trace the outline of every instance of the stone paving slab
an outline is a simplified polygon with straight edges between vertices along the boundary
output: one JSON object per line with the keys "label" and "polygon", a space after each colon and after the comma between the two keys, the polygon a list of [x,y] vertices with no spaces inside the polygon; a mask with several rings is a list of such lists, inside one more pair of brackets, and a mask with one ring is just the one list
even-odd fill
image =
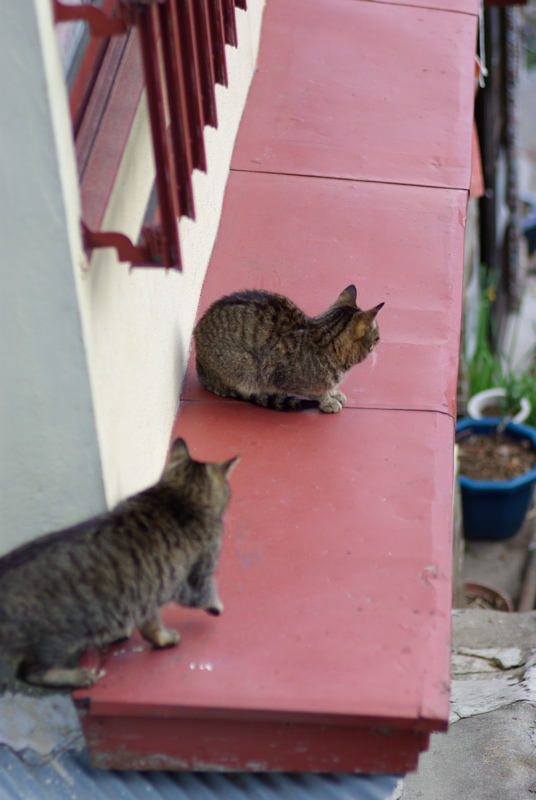
{"label": "stone paving slab", "polygon": [[[393,800],[518,800],[529,800],[536,795],[536,693],[534,687],[534,665],[536,653],[536,612],[510,614],[479,610],[464,610],[453,613],[453,653],[452,708],[460,709],[460,693],[475,688],[475,697],[486,698],[486,702],[474,703],[470,715],[451,723],[447,734],[432,734],[429,751],[421,755],[418,771],[406,777]],[[512,653],[515,648],[521,657],[505,663],[509,670],[494,664],[489,649],[499,654]],[[463,656],[469,659],[477,653],[468,669],[462,666]],[[492,702],[497,707],[486,712]]]}

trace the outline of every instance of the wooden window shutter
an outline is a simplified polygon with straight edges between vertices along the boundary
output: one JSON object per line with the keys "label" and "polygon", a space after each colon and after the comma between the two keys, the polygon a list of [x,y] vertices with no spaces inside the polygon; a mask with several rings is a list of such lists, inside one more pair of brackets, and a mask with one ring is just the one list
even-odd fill
{"label": "wooden window shutter", "polygon": [[228,85],[225,44],[237,46],[235,6],[245,10],[247,0],[116,0],[112,13],[107,15],[98,7],[90,5],[72,6],[53,0],[56,23],[83,19],[89,27],[91,36],[109,37],[125,33],[134,25],[139,34],[156,170],[156,186],[159,223],[143,226],[139,243],[134,243],[121,232],[91,230],[82,223],[85,248],[89,251],[99,247],[115,247],[120,261],[131,261],[133,266],[151,266],[181,269],[181,263],[178,222],[181,215],[194,219],[195,213],[191,175],[194,168],[206,171],[204,125],[217,126],[215,83]]}

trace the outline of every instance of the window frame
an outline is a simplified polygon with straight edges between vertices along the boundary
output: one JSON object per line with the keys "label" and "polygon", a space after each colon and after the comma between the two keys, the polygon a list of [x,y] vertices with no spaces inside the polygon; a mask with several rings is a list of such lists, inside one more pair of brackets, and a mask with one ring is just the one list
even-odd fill
{"label": "window frame", "polygon": [[[97,247],[115,247],[120,261],[130,261],[132,266],[160,267],[182,269],[178,225],[181,215],[196,218],[191,177],[194,168],[206,171],[203,131],[206,124],[217,127],[215,83],[227,84],[225,44],[237,46],[235,7],[246,10],[246,0],[133,0],[104,0],[102,7],[86,4],[72,6],[53,0],[55,23],[82,20],[88,24],[91,47],[86,47],[87,63],[73,85],[70,101],[77,158],[83,198],[83,240],[88,255]],[[109,196],[128,134],[127,130],[121,130],[113,161],[101,178],[105,185],[95,185],[86,193],[85,184],[89,182],[88,164],[106,126],[106,113],[114,93],[114,87],[129,52],[132,60],[132,48],[137,48],[141,57],[142,81],[131,85],[134,107],[122,117],[131,125],[143,88],[146,87],[156,172],[157,211],[150,223],[143,226],[138,243],[134,243],[121,232],[101,230],[105,198]]]}

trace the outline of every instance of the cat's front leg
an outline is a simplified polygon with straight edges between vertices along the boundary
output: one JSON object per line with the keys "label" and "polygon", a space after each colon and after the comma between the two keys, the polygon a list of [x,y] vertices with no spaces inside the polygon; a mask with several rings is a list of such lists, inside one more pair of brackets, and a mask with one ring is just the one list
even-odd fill
{"label": "cat's front leg", "polygon": [[205,606],[205,611],[212,615],[219,615],[223,612],[224,608],[222,601],[219,597],[216,584],[213,578],[211,581],[210,594],[210,598],[209,602]]}
{"label": "cat's front leg", "polygon": [[164,627],[159,614],[157,611],[152,618],[139,626],[139,630],[142,636],[154,646],[158,648],[165,648],[177,645],[180,640],[180,634],[174,629]]}
{"label": "cat's front leg", "polygon": [[201,575],[198,566],[192,572],[188,580],[179,589],[174,599],[181,605],[192,608],[200,608],[213,615],[220,615],[224,609],[223,603],[219,597],[215,578],[210,574]]}
{"label": "cat's front leg", "polygon": [[342,404],[346,403],[347,398],[345,394],[340,391],[336,389],[334,390],[330,390],[328,393],[331,397],[337,400]]}

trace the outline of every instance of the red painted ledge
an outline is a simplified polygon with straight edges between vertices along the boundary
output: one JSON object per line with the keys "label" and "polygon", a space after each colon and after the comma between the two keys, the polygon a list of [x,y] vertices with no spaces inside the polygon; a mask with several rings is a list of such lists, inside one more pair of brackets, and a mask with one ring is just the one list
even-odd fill
{"label": "red painted ledge", "polygon": [[[378,319],[381,335],[377,358],[353,369],[343,387],[349,401],[338,416],[314,411],[283,414],[217,398],[199,387],[191,359],[172,436],[183,435],[197,459],[216,460],[242,455],[234,476],[218,577],[226,612],[219,618],[175,607],[165,609],[165,621],[182,631],[178,648],[156,653],[136,637],[104,655],[105,677],[90,691],[76,692],[92,760],[102,767],[143,769],[288,770],[403,773],[414,768],[431,732],[446,729],[449,706],[453,441],[461,305],[465,214],[470,182],[476,3],[460,0],[452,11],[361,0],[315,0],[303,26],[293,16],[301,1],[270,0],[266,8],[259,64],[242,121],[219,232],[202,293],[199,314],[219,295],[252,286],[286,293],[311,315],[325,309],[348,283],[355,282],[363,306],[386,302]],[[360,138],[339,147],[340,135],[360,114],[370,158],[365,171],[358,158]],[[414,123],[399,136],[402,115],[416,116],[431,91],[442,101],[422,126]],[[406,90],[389,106],[380,102],[401,76]],[[353,87],[360,101],[330,103],[333,92],[346,97]],[[272,154],[262,165],[251,161],[251,154],[268,152]],[[325,64],[322,80],[309,80],[318,64]],[[456,132],[442,125],[447,117],[460,120]],[[305,91],[302,118],[296,119],[298,99]],[[404,21],[405,37],[393,22],[393,14]],[[418,66],[420,52],[435,55]],[[457,45],[445,49],[445,36]],[[415,170],[414,153],[423,162]]]}

